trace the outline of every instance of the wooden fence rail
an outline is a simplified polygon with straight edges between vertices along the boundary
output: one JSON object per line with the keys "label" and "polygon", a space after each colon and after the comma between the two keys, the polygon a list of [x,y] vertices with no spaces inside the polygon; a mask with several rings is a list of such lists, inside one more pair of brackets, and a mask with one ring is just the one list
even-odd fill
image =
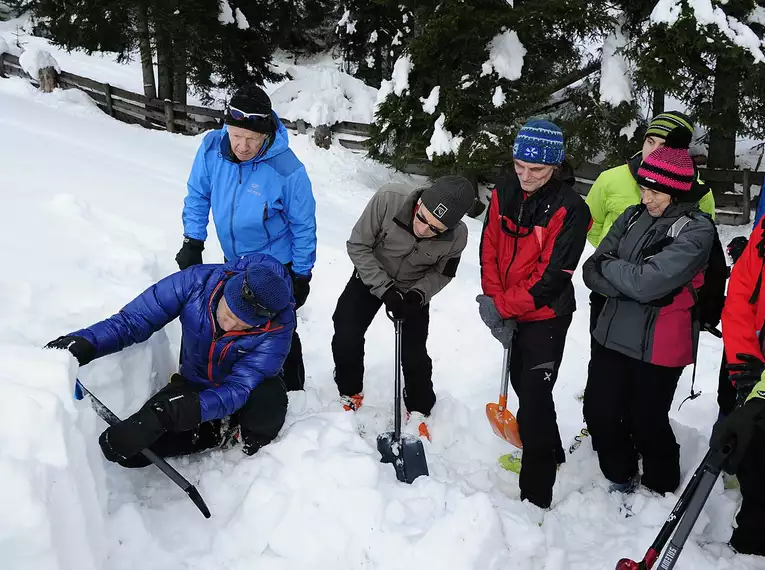
{"label": "wooden fence rail", "polygon": [[[151,98],[117,87],[68,72],[62,71],[57,78],[62,88],[78,88],[89,95],[102,110],[114,118],[124,122],[138,124],[148,128],[193,134],[220,127],[225,114],[222,110]],[[701,168],[702,176],[715,193],[718,220],[723,223],[744,224],[749,222],[751,210],[756,204],[758,198],[752,199],[752,186],[761,189],[765,173],[746,170],[717,170]],[[605,169],[601,165],[584,163],[577,166],[575,173],[576,179],[575,189],[582,195],[586,195],[598,175]],[[0,54],[0,78],[9,75],[22,77],[38,85],[38,80],[25,73],[19,62],[19,58],[10,54]],[[372,125],[345,121],[331,125],[331,132],[359,137],[369,137]],[[431,164],[424,160],[407,164],[402,171],[412,174],[429,176],[433,173]],[[366,151],[368,144],[366,139],[341,139],[337,140],[343,147],[356,151]],[[285,127],[305,134],[311,125],[301,120],[292,121],[282,117]],[[720,192],[715,185],[734,183],[741,186],[742,192]],[[480,177],[491,182],[499,172],[499,166]]]}

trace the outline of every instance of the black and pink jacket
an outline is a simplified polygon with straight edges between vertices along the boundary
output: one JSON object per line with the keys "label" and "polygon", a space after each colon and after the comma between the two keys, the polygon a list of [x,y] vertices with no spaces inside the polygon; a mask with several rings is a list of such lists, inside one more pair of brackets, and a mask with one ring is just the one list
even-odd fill
{"label": "black and pink jacket", "polygon": [[703,271],[706,267],[716,231],[710,217],[699,211],[697,203],[669,204],[662,217],[653,218],[642,205],[630,207],[618,218],[593,255],[583,265],[584,282],[590,289],[607,297],[607,301],[599,316],[593,336],[603,346],[639,360],[662,366],[678,367],[693,363],[693,347],[699,330],[691,315],[697,291],[704,282]]}

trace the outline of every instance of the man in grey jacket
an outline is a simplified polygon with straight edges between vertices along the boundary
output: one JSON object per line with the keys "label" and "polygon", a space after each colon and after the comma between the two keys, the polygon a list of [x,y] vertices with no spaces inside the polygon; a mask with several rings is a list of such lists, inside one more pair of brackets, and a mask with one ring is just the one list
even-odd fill
{"label": "man in grey jacket", "polygon": [[405,383],[404,400],[413,420],[418,420],[420,434],[429,438],[424,418],[429,414],[436,400],[432,382],[432,363],[426,349],[429,320],[429,305],[431,298],[447,285],[455,275],[462,251],[466,247],[468,231],[461,219],[474,203],[475,193],[469,181],[461,176],[445,176],[436,180],[430,187],[417,189],[401,184],[388,184],[379,189],[368,204],[352,231],[346,247],[356,269],[339,299],[333,318],[335,331],[332,342],[336,381],[341,402],[346,410],[356,410],[361,406],[363,398],[364,348],[364,334],[383,303],[394,318],[402,319],[402,364]]}

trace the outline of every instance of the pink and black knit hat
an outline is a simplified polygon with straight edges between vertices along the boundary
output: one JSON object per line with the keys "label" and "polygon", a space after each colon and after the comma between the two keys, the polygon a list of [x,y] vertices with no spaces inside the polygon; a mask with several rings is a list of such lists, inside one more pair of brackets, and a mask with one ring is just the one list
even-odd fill
{"label": "pink and black knit hat", "polygon": [[702,197],[695,194],[692,190],[696,176],[695,166],[689,154],[688,148],[674,148],[668,144],[655,150],[645,158],[638,169],[636,179],[639,186],[668,194],[681,202],[690,202],[697,201]]}

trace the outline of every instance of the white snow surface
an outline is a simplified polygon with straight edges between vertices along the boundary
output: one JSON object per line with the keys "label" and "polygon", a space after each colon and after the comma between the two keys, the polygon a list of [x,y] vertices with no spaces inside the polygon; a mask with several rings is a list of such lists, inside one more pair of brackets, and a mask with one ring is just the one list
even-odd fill
{"label": "white snow surface", "polygon": [[40,70],[48,67],[52,67],[58,72],[62,71],[57,62],[49,52],[36,47],[32,47],[25,50],[19,57],[19,63],[24,71],[33,78],[37,79]]}
{"label": "white snow surface", "polygon": [[493,94],[492,98],[492,102],[495,107],[501,107],[505,103],[506,97],[503,91],[501,86],[497,86]]}
{"label": "white snow surface", "polygon": [[6,53],[11,53],[11,50],[9,45],[4,38],[0,36],[0,55]]}
{"label": "white snow surface", "polygon": [[[87,570],[263,569],[507,570],[611,570],[619,558],[641,559],[678,497],[657,497],[641,489],[628,500],[635,515],[625,519],[619,497],[609,494],[588,439],[559,469],[551,511],[542,513],[519,501],[518,477],[499,468],[496,458],[512,449],[492,433],[485,416],[485,403],[496,402],[502,351],[480,321],[473,298],[481,289],[477,254],[482,221],[466,219],[470,234],[457,277],[432,301],[429,345],[438,400],[430,421],[433,441],[424,443],[431,475],[407,486],[396,481],[392,466],[378,463],[375,435],[392,428],[393,332],[381,313],[367,333],[365,405],[356,415],[338,410],[330,346],[333,309],[352,269],[344,245],[355,221],[376,189],[389,182],[422,183],[335,145],[327,151],[316,148],[308,136],[290,135],[290,145],[307,167],[316,194],[319,247],[310,298],[298,313],[307,373],[306,392],[291,394],[287,421],[277,440],[249,458],[237,448],[169,461],[201,491],[214,516],[206,521],[181,491],[156,469],[126,470],[103,460],[96,439],[105,426],[86,402],[71,399],[75,374],[121,418],[137,410],[147,397],[164,384],[177,363],[180,327],[174,322],[146,342],[78,369],[68,354],[40,349],[47,341],[111,315],[149,285],[176,270],[174,259],[183,232],[180,217],[188,172],[201,138],[145,130],[110,119],[78,90],[42,94],[20,78],[0,79],[0,164],[4,239],[0,290],[0,566],[13,570]],[[721,342],[706,334],[702,336],[696,386],[703,396],[677,410],[690,385],[690,368],[682,376],[671,412],[681,451],[684,484],[704,454],[711,426],[717,414],[716,391]],[[740,495],[717,484],[675,569],[680,570],[762,570],[763,559],[736,555],[726,545]],[[589,350],[587,292],[578,269],[573,277],[579,309],[574,315],[554,396],[562,438],[568,443],[582,427],[581,405],[574,396],[584,388]],[[207,262],[223,261],[212,230],[203,256]],[[724,242],[749,228],[721,228]]]}
{"label": "white snow surface", "polygon": [[236,23],[233,12],[228,0],[219,0],[219,12],[218,21],[222,24],[226,25]]}
{"label": "white snow surface", "polygon": [[440,86],[434,86],[427,98],[419,98],[422,103],[422,108],[425,113],[431,114],[431,115],[435,113],[439,101],[440,91]]}
{"label": "white snow surface", "polygon": [[434,124],[434,129],[430,139],[430,143],[426,149],[426,154],[429,160],[433,160],[433,157],[437,155],[456,154],[458,151],[464,137],[454,135],[445,128],[445,114],[442,112]]}
{"label": "white snow surface", "polygon": [[386,100],[389,95],[394,94],[399,97],[409,88],[409,75],[413,66],[410,56],[407,54],[403,54],[395,61],[393,72],[390,80],[382,80],[380,88],[377,93],[376,100],[374,106],[374,114],[376,114],[379,106]]}
{"label": "white snow surface", "polygon": [[351,121],[363,123],[372,123],[374,106],[378,90],[368,86],[362,81],[331,67],[313,65],[311,66],[291,66],[286,71],[292,79],[284,83],[270,94],[272,103],[278,114],[293,121],[302,119],[314,126],[326,124],[330,125],[343,121]]}
{"label": "white snow surface", "polygon": [[[713,5],[711,0],[687,0],[697,21],[698,26],[716,26],[723,35],[736,45],[741,47],[750,52],[756,63],[765,63],[765,56],[762,50],[762,43],[749,26],[733,17],[726,15],[722,8]],[[659,0],[651,14],[651,23],[665,23],[672,27],[681,15],[681,5],[684,0]],[[756,22],[759,13],[755,12],[753,16]]]}
{"label": "white snow surface", "polygon": [[631,80],[631,72],[630,65],[625,56],[619,51],[627,45],[627,38],[620,26],[611,33],[604,40],[601,64],[600,93],[600,101],[616,106],[623,102],[630,102],[633,98]]}
{"label": "white snow surface", "polygon": [[238,7],[237,7],[234,13],[237,25],[238,28],[244,30],[250,27],[249,23],[244,15]]}
{"label": "white snow surface", "polygon": [[501,77],[511,81],[521,78],[524,58],[526,50],[520,41],[517,34],[514,30],[506,30],[494,37],[487,46],[489,53],[489,58],[482,66],[482,71],[481,75],[488,75],[494,71]]}

